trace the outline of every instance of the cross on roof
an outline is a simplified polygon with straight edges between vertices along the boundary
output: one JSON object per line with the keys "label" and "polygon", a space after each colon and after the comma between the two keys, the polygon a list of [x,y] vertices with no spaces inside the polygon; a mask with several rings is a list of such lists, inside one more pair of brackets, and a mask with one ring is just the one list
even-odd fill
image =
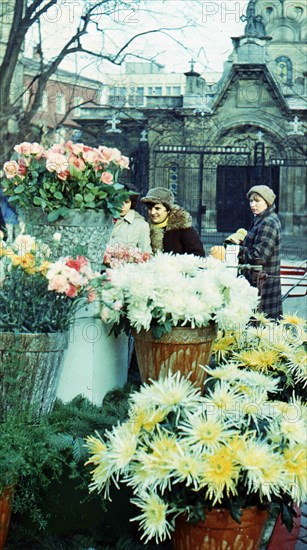
{"label": "cross on roof", "polygon": [[192,58],[189,62],[191,65],[191,66],[190,70],[193,71],[194,71],[194,65],[196,61]]}

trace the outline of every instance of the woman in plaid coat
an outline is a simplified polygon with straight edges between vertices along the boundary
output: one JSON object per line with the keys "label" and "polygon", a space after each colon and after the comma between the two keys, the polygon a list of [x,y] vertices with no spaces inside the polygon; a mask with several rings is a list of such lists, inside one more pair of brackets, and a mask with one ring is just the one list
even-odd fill
{"label": "woman in plaid coat", "polygon": [[247,263],[257,265],[262,264],[262,271],[250,269],[244,272],[245,277],[249,280],[250,284],[259,288],[260,300],[259,310],[267,315],[270,319],[278,319],[282,314],[281,288],[280,277],[280,242],[281,226],[279,218],[275,211],[275,194],[267,185],[256,185],[251,188],[247,194],[250,202],[250,207],[254,215],[254,220],[251,228],[242,243],[238,257],[241,264]]}

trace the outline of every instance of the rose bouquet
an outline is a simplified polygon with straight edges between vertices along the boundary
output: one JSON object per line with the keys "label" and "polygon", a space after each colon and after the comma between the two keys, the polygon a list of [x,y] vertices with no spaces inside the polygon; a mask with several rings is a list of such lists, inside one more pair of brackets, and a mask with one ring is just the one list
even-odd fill
{"label": "rose bouquet", "polygon": [[118,149],[99,146],[97,148],[89,147],[81,143],[74,143],[68,141],[46,149],[38,143],[25,142],[15,146],[16,159],[5,162],[3,167],[5,179],[2,183],[3,193],[8,197],[11,204],[21,210],[38,207],[47,212],[49,221],[54,221],[61,217],[65,217],[70,209],[77,209],[82,212],[88,209],[99,210],[104,209],[108,214],[117,215],[124,200],[130,195],[118,181],[118,177],[122,170],[129,168],[129,159],[123,155]]}
{"label": "rose bouquet", "polygon": [[0,325],[0,331],[34,332],[54,332],[67,330],[77,309],[94,298],[91,282],[98,274],[92,271],[89,261],[84,256],[60,258],[53,262],[50,256],[50,249],[40,241],[29,235],[19,234],[14,242],[6,242],[0,239],[0,308],[1,312]]}
{"label": "rose bouquet", "polygon": [[175,255],[158,253],[147,263],[127,263],[115,269],[107,270],[98,286],[97,291],[101,304],[101,319],[111,324],[114,331],[133,328],[137,331],[153,329],[156,338],[166,332],[170,332],[173,326],[205,327],[213,321],[221,328],[242,328],[248,321],[257,305],[258,299],[257,290],[249,285],[245,278],[236,276],[235,270],[231,270],[213,258],[204,259],[190,255]]}
{"label": "rose bouquet", "polygon": [[[294,502],[300,503],[307,498],[306,482],[306,449],[305,442],[307,411],[305,406],[293,396],[289,404],[268,400],[268,393],[275,393],[278,399],[277,380],[265,375],[250,373],[246,377],[243,369],[240,380],[226,381],[208,377],[204,395],[185,378],[180,378],[179,373],[169,374],[163,379],[142,386],[140,390],[131,394],[127,421],[106,432],[103,439],[98,433],[87,438],[86,443],[90,456],[88,463],[92,468],[92,482],[89,490],[103,492],[105,498],[109,498],[109,488],[114,484],[118,489],[121,483],[130,487],[133,492],[132,502],[141,512],[133,519],[139,522],[146,542],[154,537],[157,543],[166,539],[174,529],[177,517],[183,513],[187,521],[196,521],[205,519],[207,513],[214,507],[228,509],[234,519],[239,522],[242,509],[254,506],[265,508],[274,503],[279,505],[283,515],[283,521],[291,528]],[[293,423],[293,410],[297,419]]]}

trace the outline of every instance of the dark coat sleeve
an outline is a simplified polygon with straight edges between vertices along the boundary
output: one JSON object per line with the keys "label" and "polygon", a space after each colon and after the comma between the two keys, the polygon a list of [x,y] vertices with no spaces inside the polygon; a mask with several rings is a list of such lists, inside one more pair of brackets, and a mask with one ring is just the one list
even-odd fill
{"label": "dark coat sleeve", "polygon": [[192,254],[203,257],[207,255],[206,254],[203,246],[198,234],[194,228],[190,227],[183,230],[181,230],[180,241],[181,239],[182,247],[185,253]]}
{"label": "dark coat sleeve", "polygon": [[[274,219],[267,219],[265,223],[261,223],[255,232],[253,243],[249,246],[245,246],[245,241],[240,248],[239,258],[241,263],[260,264],[266,264],[272,255],[279,238],[279,228]],[[248,242],[248,236],[245,240]]]}

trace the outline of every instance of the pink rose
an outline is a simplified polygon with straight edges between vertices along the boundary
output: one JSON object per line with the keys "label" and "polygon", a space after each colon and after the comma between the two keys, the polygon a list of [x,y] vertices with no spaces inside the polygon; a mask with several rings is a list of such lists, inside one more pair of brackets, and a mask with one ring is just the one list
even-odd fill
{"label": "pink rose", "polygon": [[83,157],[85,161],[92,164],[96,164],[100,162],[100,155],[98,151],[99,150],[93,149],[86,151],[83,152]]}
{"label": "pink rose", "polygon": [[101,181],[106,184],[112,184],[113,182],[113,176],[110,172],[106,171],[104,171],[101,175]]}
{"label": "pink rose", "polygon": [[102,162],[105,164],[107,164],[111,162],[118,162],[122,156],[120,151],[116,148],[110,148],[103,146],[99,146],[98,149],[100,153],[100,157]]}
{"label": "pink rose", "polygon": [[43,155],[45,151],[43,147],[39,144],[36,142],[35,142],[31,144],[30,151],[31,155],[34,155],[36,159],[38,159],[39,160]]}
{"label": "pink rose", "polygon": [[27,160],[23,157],[20,157],[18,161],[19,168],[18,169],[18,174],[22,177],[23,177],[27,174],[28,168],[28,164]]}
{"label": "pink rose", "polygon": [[70,154],[68,158],[68,162],[77,168],[81,171],[84,171],[86,167],[85,163],[82,158],[79,157],[74,154]]}
{"label": "pink rose", "polygon": [[5,175],[8,179],[12,179],[14,178],[18,175],[19,171],[19,166],[17,162],[13,160],[14,161],[8,161],[4,163],[3,168]]}
{"label": "pink rose", "polygon": [[46,155],[47,160],[46,163],[46,169],[50,172],[56,172],[59,174],[65,172],[67,169],[68,165],[66,157],[62,154],[48,151]]}
{"label": "pink rose", "polygon": [[47,158],[48,158],[49,154],[54,153],[64,154],[65,152],[64,144],[62,143],[60,144],[55,144],[47,151],[46,151],[44,156]]}
{"label": "pink rose", "polygon": [[118,162],[118,164],[121,168],[128,169],[129,169],[129,158],[125,156],[121,156],[121,157]]}
{"label": "pink rose", "polygon": [[32,144],[29,142],[24,142],[20,144],[19,144],[14,147],[14,150],[18,153],[23,155],[28,156],[31,154],[31,150]]}
{"label": "pink rose", "polygon": [[65,181],[66,181],[68,176],[70,175],[69,170],[63,170],[65,171],[58,172],[57,175],[60,180]]}

